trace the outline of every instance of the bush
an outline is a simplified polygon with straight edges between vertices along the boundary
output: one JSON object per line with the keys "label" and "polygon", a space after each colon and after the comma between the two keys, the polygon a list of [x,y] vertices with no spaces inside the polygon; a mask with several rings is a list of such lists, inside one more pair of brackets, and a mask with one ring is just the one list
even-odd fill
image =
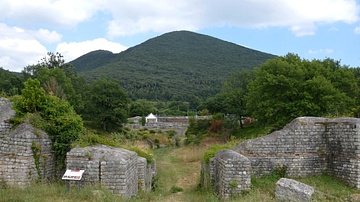
{"label": "bush", "polygon": [[136,152],[138,155],[138,156],[142,157],[146,159],[148,163],[153,163],[155,159],[154,160],[154,156],[150,151],[146,151],[138,147],[134,147],[134,146],[132,147],[126,147],[123,149],[128,149],[128,150]]}
{"label": "bush", "polygon": [[286,175],[287,170],[287,166],[283,165],[279,165],[275,167],[272,174],[273,174],[274,177],[280,178],[284,178]]}
{"label": "bush", "polygon": [[172,193],[182,192],[183,190],[183,188],[176,186],[172,186],[170,190],[171,194]]}
{"label": "bush", "polygon": [[168,130],[170,131],[166,131],[167,134],[169,138],[171,138],[175,136],[176,134],[177,133],[173,130]]}
{"label": "bush", "polygon": [[205,151],[203,157],[203,161],[208,164],[211,158],[213,158],[218,151],[228,149],[231,147],[228,145],[223,145],[225,144],[219,145],[220,144],[216,144],[211,146],[206,150],[208,151]]}
{"label": "bush", "polygon": [[190,120],[189,118],[189,126],[185,134],[189,137],[189,136],[193,135],[198,136],[204,134],[206,134],[210,125],[210,121],[206,119],[195,119],[191,118]]}
{"label": "bush", "polygon": [[209,129],[209,132],[214,133],[218,133],[222,131],[223,125],[223,120],[212,120],[211,123],[211,125]]}
{"label": "bush", "polygon": [[30,79],[24,83],[24,88],[21,96],[18,96],[13,99],[13,106],[16,112],[16,122],[27,122],[38,128],[42,129],[47,132],[52,141],[52,148],[55,154],[59,168],[64,166],[66,154],[71,148],[71,143],[77,140],[80,134],[84,132],[84,128],[82,118],[76,113],[71,105],[67,101],[61,100],[57,97],[50,95],[46,95],[44,91],[40,86],[40,81]]}

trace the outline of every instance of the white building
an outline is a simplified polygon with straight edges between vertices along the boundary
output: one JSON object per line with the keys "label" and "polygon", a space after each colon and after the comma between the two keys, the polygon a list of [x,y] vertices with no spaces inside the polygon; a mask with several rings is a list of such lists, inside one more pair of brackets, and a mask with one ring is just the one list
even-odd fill
{"label": "white building", "polygon": [[157,117],[151,113],[146,117],[146,123],[156,123],[157,121]]}

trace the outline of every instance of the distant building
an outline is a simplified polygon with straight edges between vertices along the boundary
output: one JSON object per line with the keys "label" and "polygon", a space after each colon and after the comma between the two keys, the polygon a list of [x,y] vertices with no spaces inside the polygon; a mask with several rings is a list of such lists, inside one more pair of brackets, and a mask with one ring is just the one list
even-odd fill
{"label": "distant building", "polygon": [[157,123],[157,117],[151,113],[146,117],[146,123]]}

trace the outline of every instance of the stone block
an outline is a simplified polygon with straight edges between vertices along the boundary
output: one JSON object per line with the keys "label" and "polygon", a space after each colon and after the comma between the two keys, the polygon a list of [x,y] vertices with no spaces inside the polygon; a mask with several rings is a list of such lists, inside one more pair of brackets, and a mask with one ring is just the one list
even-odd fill
{"label": "stone block", "polygon": [[277,181],[275,191],[275,197],[277,201],[296,202],[310,202],[313,194],[315,190],[314,189],[314,188],[310,186],[300,182],[290,179],[285,178],[281,178],[281,179]]}

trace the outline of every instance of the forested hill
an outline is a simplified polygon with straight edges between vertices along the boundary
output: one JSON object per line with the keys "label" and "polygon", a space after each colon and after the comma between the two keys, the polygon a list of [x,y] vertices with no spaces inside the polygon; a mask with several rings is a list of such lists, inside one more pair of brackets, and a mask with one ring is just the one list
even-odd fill
{"label": "forested hill", "polygon": [[87,54],[71,62],[84,77],[89,81],[94,79],[106,77],[117,80],[126,91],[132,99],[163,100],[161,101],[174,100],[180,100],[187,101],[198,97],[202,100],[219,92],[224,82],[232,72],[238,71],[242,69],[252,69],[267,60],[276,56],[247,48],[212,37],[187,31],[174,31],[148,40],[143,43],[128,49],[115,55],[105,51],[95,51]]}

